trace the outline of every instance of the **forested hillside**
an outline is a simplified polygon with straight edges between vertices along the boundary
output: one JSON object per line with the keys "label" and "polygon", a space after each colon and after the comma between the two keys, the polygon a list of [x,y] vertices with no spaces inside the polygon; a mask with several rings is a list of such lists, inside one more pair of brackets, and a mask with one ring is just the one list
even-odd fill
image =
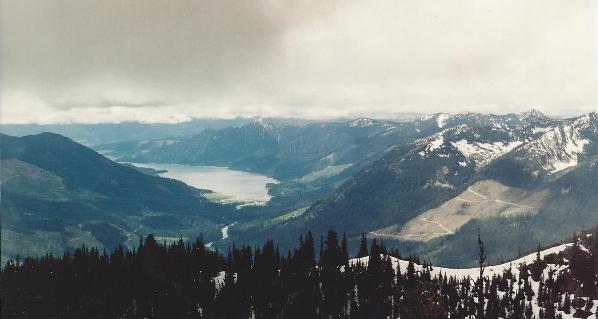
{"label": "forested hillside", "polygon": [[0,205],[2,213],[2,260],[18,255],[43,255],[50,252],[59,253],[84,244],[113,249],[119,242],[132,248],[141,234],[152,232],[161,237],[175,237],[181,234],[188,236],[199,228],[208,236],[215,237],[220,234],[219,224],[222,217],[233,211],[233,207],[210,202],[204,196],[206,190],[199,190],[178,181],[144,174],[134,169],[120,165],[84,146],[57,134],[45,133],[18,138],[0,134],[0,147],[2,151],[0,160],[2,199]]}
{"label": "forested hillside", "polygon": [[[150,234],[135,250],[127,252],[121,246],[110,254],[83,246],[71,254],[10,260],[1,272],[2,318],[332,318],[539,318],[596,318],[598,299],[598,227],[593,232],[573,237],[573,243],[553,247],[500,266],[487,266],[485,259],[486,252],[483,240],[478,239],[479,268],[470,269],[437,268],[414,257],[403,260],[399,252],[374,239],[369,247],[364,236],[356,259],[349,259],[346,238],[339,239],[333,230],[318,242],[310,233],[301,237],[297,248],[282,253],[273,241],[268,241],[261,247],[231,247],[226,255],[205,248],[201,237],[193,243],[185,243],[182,239],[171,245],[161,244]],[[316,244],[323,246],[317,259],[314,248]]]}

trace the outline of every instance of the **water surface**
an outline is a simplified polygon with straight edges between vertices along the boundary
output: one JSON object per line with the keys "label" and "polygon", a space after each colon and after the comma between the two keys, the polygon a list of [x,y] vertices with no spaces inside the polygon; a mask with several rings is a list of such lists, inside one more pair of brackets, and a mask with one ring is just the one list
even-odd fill
{"label": "water surface", "polygon": [[278,183],[278,181],[270,177],[258,174],[234,170],[224,167],[183,165],[179,164],[149,163],[130,163],[138,167],[146,167],[158,170],[166,170],[165,174],[160,172],[159,176],[175,179],[197,188],[210,190],[217,193],[221,196],[215,199],[244,202],[266,203],[270,198],[267,188],[267,183]]}

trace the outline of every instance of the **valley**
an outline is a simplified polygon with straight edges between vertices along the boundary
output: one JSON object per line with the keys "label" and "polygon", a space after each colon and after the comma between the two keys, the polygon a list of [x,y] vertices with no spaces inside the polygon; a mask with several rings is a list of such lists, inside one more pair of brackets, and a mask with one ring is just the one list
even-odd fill
{"label": "valley", "polygon": [[[191,135],[166,136],[151,140],[131,140],[93,146],[94,151],[70,140],[46,133],[18,138],[4,136],[3,173],[2,177],[3,231],[21,239],[30,231],[35,253],[47,251],[49,242],[58,252],[81,244],[112,247],[120,242],[133,249],[139,236],[150,232],[167,242],[203,234],[213,248],[225,250],[233,243],[254,245],[270,238],[276,239],[282,249],[288,248],[307,230],[321,235],[329,229],[341,230],[346,234],[350,251],[355,252],[361,234],[366,233],[410,254],[417,254],[435,263],[451,266],[470,266],[475,256],[457,253],[473,243],[471,234],[478,228],[490,238],[490,260],[514,257],[513,245],[522,250],[530,249],[540,242],[551,242],[598,222],[596,189],[598,180],[598,115],[592,113],[569,119],[552,119],[536,110],[515,114],[498,115],[473,113],[440,114],[409,121],[385,121],[362,118],[349,121],[308,123],[270,123],[261,119],[237,125],[203,129]],[[158,186],[150,196],[144,191],[150,183],[177,185],[175,190]],[[6,238],[9,255],[21,249]],[[61,209],[65,217],[50,214]],[[502,234],[510,234],[506,240],[500,240]]]}
{"label": "valley", "polygon": [[562,1],[451,1],[173,0],[0,0],[0,319],[598,319],[598,0]]}

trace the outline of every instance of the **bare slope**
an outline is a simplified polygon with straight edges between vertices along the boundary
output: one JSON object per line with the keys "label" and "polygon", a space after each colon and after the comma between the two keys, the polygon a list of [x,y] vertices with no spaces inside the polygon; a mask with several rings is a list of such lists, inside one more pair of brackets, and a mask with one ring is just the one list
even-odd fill
{"label": "bare slope", "polygon": [[440,206],[426,211],[411,220],[401,227],[396,224],[371,232],[373,236],[420,241],[428,241],[434,238],[452,234],[469,221],[475,218],[481,219],[501,216],[506,217],[527,214],[536,214],[550,193],[549,189],[527,190],[506,186],[493,180],[478,181],[455,197],[449,200]]}

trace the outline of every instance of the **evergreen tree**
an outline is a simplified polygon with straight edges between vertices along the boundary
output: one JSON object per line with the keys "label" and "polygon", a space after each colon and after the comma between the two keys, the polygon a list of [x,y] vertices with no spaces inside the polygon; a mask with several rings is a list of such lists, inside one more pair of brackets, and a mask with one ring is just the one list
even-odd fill
{"label": "evergreen tree", "polygon": [[485,251],[484,243],[481,239],[480,232],[478,228],[478,237],[479,257],[478,261],[479,269],[479,276],[477,282],[477,293],[478,300],[476,313],[478,318],[484,318],[484,302],[485,298],[484,293],[484,268],[485,270],[484,264],[487,257]]}
{"label": "evergreen tree", "polygon": [[347,241],[346,236],[343,232],[343,236],[341,241],[340,250],[340,257],[343,262],[344,265],[348,264],[349,256],[347,244]]}
{"label": "evergreen tree", "polygon": [[365,257],[369,255],[367,245],[367,238],[365,235],[365,233],[362,233],[359,249],[358,254],[357,252],[356,258],[360,258]]}
{"label": "evergreen tree", "polygon": [[[585,271],[594,274],[591,268],[594,249],[586,250],[580,247],[592,247],[593,236],[582,236],[581,243],[558,254],[542,256],[531,264],[473,281],[468,278],[455,278],[442,274],[434,275],[428,262],[416,262],[416,258],[410,258],[403,272],[387,253],[385,244],[373,239],[368,259],[347,262],[344,240],[339,241],[335,232],[329,231],[322,242],[321,257],[316,267],[313,235],[309,233],[300,237],[298,246],[282,255],[275,243],[269,239],[262,247],[232,246],[223,257],[218,251],[206,249],[202,237],[190,244],[180,239],[172,244],[158,243],[153,235],[142,238],[136,248],[130,250],[118,245],[112,253],[84,246],[58,256],[48,254],[44,256],[19,258],[15,261],[9,260],[0,271],[1,318],[298,318],[457,318],[533,318],[532,296],[536,294],[541,318],[561,318],[560,312],[582,318],[590,316],[593,308],[592,293],[585,289]],[[547,265],[553,270],[567,264],[566,259],[573,262],[569,272],[564,267],[558,272],[551,271],[535,280],[531,271]],[[479,238],[480,256],[486,255]]]}

